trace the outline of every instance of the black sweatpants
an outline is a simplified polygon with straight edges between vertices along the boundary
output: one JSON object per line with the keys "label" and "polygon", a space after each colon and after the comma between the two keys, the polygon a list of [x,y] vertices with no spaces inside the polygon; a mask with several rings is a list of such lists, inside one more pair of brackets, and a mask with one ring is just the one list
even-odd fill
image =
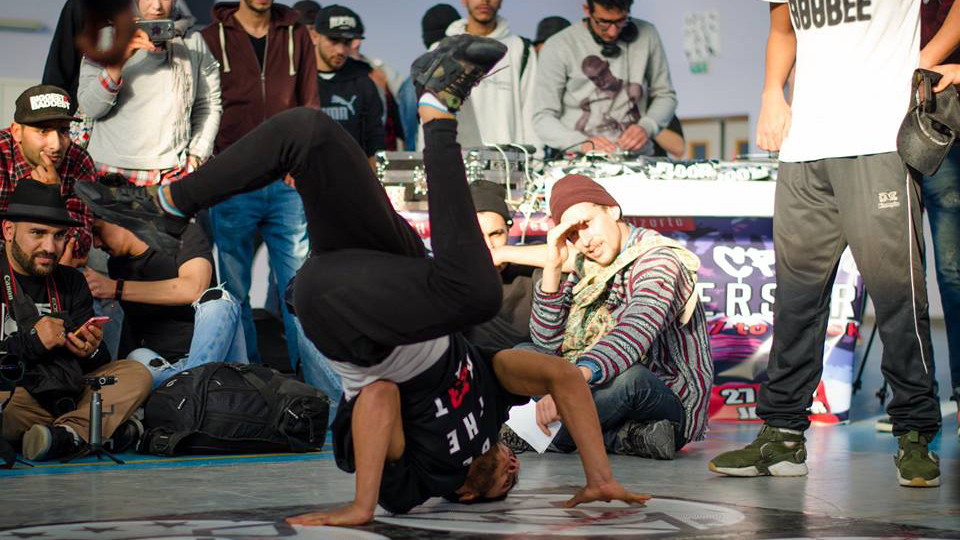
{"label": "black sweatpants", "polygon": [[775,196],[774,231],[777,287],[774,308],[774,334],[768,369],[769,381],[761,386],[757,414],[773,427],[803,430],[810,426],[806,411],[820,380],[832,287],[843,251],[849,245],[875,308],[883,350],[881,369],[894,394],[887,408],[897,436],[913,429],[930,435],[938,431],[942,420],[934,389],[934,375],[923,259],[922,210],[918,180],[909,173],[896,152],[876,155],[826,159],[801,163],[781,163]]}
{"label": "black sweatpants", "polygon": [[500,280],[481,234],[469,190],[454,120],[435,120],[424,125],[425,146],[424,157],[434,258],[429,258],[417,233],[392,207],[360,146],[334,121],[318,110],[298,107],[271,118],[189,176],[171,185],[173,204],[189,215],[236,194],[261,188],[289,171],[303,200],[312,254],[297,273],[294,291],[294,307],[307,335],[320,351],[332,359],[366,366],[378,363],[396,346],[438,338],[492,318],[499,310],[502,293]]}

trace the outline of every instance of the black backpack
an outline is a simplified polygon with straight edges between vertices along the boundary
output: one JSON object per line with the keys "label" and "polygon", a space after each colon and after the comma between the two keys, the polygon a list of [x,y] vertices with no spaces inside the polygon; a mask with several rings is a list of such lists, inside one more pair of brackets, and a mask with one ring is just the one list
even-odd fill
{"label": "black backpack", "polygon": [[316,389],[265,366],[230,363],[211,363],[184,371],[172,377],[152,394],[146,402],[144,423],[146,431],[141,450],[156,455],[291,452],[306,452],[320,449],[324,444],[330,400]]}

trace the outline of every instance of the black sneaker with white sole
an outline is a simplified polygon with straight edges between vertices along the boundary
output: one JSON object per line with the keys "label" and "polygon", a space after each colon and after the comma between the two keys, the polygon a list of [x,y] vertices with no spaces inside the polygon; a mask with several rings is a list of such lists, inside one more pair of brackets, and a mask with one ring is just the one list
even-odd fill
{"label": "black sneaker with white sole", "polygon": [[106,221],[126,228],[150,246],[164,253],[175,256],[180,250],[180,238],[189,223],[189,219],[171,215],[163,210],[158,199],[158,191],[161,186],[109,186],[96,182],[77,182],[74,187],[74,191],[84,204],[88,206],[94,215]]}
{"label": "black sneaker with white sole", "polygon": [[488,74],[506,53],[508,48],[498,40],[465,34],[445,37],[433,51],[428,52],[416,59],[411,66],[411,76],[418,96],[428,93],[435,95],[447,108],[450,112],[455,112],[460,108],[472,89],[484,76]]}
{"label": "black sneaker with white sole", "polygon": [[61,426],[48,426],[35,424],[24,434],[22,444],[22,453],[26,459],[37,461],[47,461],[74,454],[80,450],[80,443],[70,431]]}
{"label": "black sneaker with white sole", "polygon": [[676,424],[668,420],[663,420],[652,422],[645,422],[632,420],[624,423],[622,427],[617,431],[614,441],[614,453],[663,460],[671,460],[675,458],[676,450]]}

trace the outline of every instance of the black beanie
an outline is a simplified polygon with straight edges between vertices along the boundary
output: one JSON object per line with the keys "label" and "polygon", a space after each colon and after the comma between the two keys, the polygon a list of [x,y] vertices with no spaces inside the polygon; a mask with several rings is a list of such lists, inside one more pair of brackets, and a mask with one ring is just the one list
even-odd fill
{"label": "black beanie", "polygon": [[450,24],[461,18],[459,12],[452,6],[448,4],[437,4],[426,11],[421,23],[423,40],[425,47],[429,49],[433,44],[443,39],[446,35],[446,31]]}
{"label": "black beanie", "polygon": [[509,210],[505,201],[506,195],[506,190],[504,186],[487,180],[480,180],[471,182],[469,186],[476,212],[492,212],[500,215],[504,220],[508,228],[512,225],[513,221],[512,214]]}

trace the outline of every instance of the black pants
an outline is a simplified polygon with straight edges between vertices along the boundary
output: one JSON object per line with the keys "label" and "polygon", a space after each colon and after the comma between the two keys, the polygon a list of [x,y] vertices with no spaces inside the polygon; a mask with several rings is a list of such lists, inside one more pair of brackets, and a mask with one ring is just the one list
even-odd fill
{"label": "black pants", "polygon": [[774,229],[777,285],[774,308],[774,334],[768,369],[769,381],[760,387],[758,413],[770,426],[802,430],[810,426],[806,411],[822,375],[822,362],[833,281],[844,249],[849,245],[876,309],[878,328],[883,343],[882,372],[894,392],[887,409],[892,419],[896,436],[912,430],[932,435],[940,429],[941,415],[934,389],[934,373],[923,261],[922,209],[917,179],[911,176],[895,152],[875,155],[781,164],[775,200]]}
{"label": "black pants", "polygon": [[333,359],[365,366],[378,363],[396,346],[437,338],[492,318],[499,310],[502,293],[500,280],[479,229],[453,120],[435,120],[424,125],[424,163],[427,179],[433,258],[429,258],[415,230],[394,210],[361,148],[339,125],[317,109],[301,108],[284,112],[268,120],[188,177],[171,185],[173,203],[188,215],[237,194],[262,187],[289,171],[302,198],[313,254],[297,273],[293,304],[306,334],[321,352]]}

